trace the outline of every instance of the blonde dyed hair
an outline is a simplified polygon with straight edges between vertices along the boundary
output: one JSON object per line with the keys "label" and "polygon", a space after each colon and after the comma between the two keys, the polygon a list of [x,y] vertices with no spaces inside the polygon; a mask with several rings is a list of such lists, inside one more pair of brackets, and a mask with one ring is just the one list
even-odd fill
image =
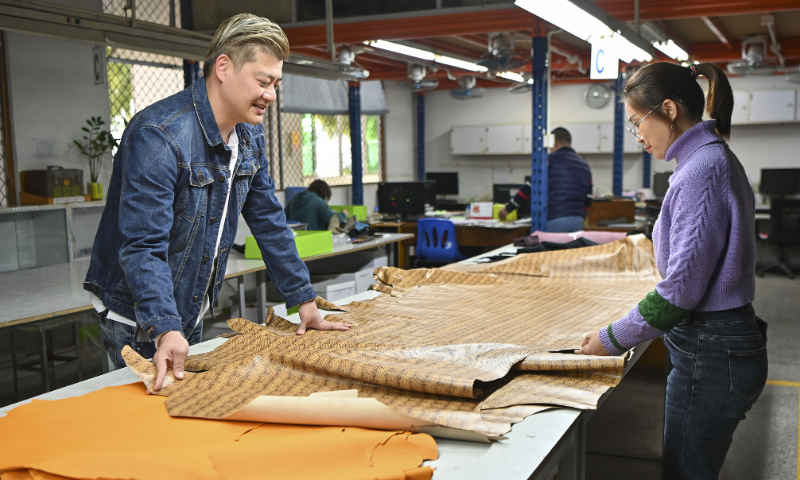
{"label": "blonde dyed hair", "polygon": [[229,57],[237,71],[246,63],[254,61],[258,52],[270,54],[283,61],[289,56],[290,49],[288,39],[282,29],[275,23],[266,18],[247,13],[242,13],[226,19],[218,28],[209,46],[204,63],[203,72],[205,76],[209,76],[213,70],[218,57],[223,54]]}

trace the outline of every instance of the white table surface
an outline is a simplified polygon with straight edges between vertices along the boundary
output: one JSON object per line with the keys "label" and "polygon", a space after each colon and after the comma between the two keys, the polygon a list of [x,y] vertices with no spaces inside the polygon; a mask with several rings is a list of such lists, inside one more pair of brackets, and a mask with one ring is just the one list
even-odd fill
{"label": "white table surface", "polygon": [[[0,328],[79,312],[92,308],[88,295],[82,286],[89,264],[90,259],[82,259],[69,263],[0,274]],[[382,237],[368,242],[335,247],[331,253],[303,258],[305,262],[336,255],[344,254],[401,241],[414,236],[413,234],[383,234]],[[230,256],[226,268],[226,279],[266,269],[262,259],[245,259],[243,255],[234,251]]]}
{"label": "white table surface", "polygon": [[[564,470],[565,478],[583,478],[578,472],[582,471],[585,454],[585,424],[594,412],[567,408],[555,408],[528,417],[519,423],[515,424],[504,440],[489,444],[438,438],[436,439],[439,455],[437,460],[424,462],[436,469],[433,476],[433,480],[482,480],[500,478],[504,480],[549,480],[556,466]],[[140,380],[129,368],[125,368],[35,397],[44,400],[54,400],[77,396],[106,387],[136,382]],[[216,338],[190,347],[190,355],[208,352],[224,343],[227,339]],[[334,302],[340,306],[354,301],[374,298],[380,294],[374,291],[369,291]],[[477,259],[516,249],[513,245],[507,245],[460,263],[474,263]],[[636,348],[625,369],[626,374],[648,346],[648,341]],[[20,405],[30,402],[30,399],[0,409],[0,416]],[[295,314],[287,318],[294,323],[299,323],[299,316]],[[600,406],[614,389],[610,389],[600,400]],[[329,311],[324,314],[337,312]]]}

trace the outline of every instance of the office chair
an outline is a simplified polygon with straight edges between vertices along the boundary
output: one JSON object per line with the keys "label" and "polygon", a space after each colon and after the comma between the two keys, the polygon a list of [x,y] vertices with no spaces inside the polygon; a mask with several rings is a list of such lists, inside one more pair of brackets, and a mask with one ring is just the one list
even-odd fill
{"label": "office chair", "polygon": [[757,269],[758,275],[762,278],[765,271],[777,267],[784,271],[791,280],[795,277],[787,262],[786,253],[786,247],[794,245],[800,245],[800,199],[791,199],[773,198],[771,202],[769,231],[765,242],[777,245],[778,249],[778,260]]}
{"label": "office chair", "polygon": [[439,218],[424,218],[417,221],[418,228],[416,254],[418,260],[426,260],[430,262],[434,262],[446,264],[466,258],[460,254],[457,244],[455,226],[451,220]]}
{"label": "office chair", "polygon": [[306,190],[306,188],[304,187],[286,187],[284,190],[285,202],[285,206],[286,204],[287,206],[290,201],[296,194]]}

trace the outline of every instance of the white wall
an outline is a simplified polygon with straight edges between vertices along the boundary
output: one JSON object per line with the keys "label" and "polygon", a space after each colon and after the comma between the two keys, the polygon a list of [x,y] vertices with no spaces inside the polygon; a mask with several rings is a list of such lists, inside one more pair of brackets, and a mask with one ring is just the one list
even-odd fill
{"label": "white wall", "polygon": [[[531,94],[512,95],[502,88],[488,89],[484,98],[466,101],[451,98],[448,91],[435,91],[426,93],[426,171],[459,171],[460,198],[491,196],[492,183],[521,183],[525,175],[530,174],[530,155],[487,155],[475,156],[450,154],[450,131],[453,126],[531,124]],[[758,181],[761,168],[800,167],[800,123],[762,125],[738,125],[733,127],[730,145],[739,158],[754,183]],[[613,122],[613,103],[599,110],[589,108],[583,100],[587,85],[552,86],[550,96],[550,124],[552,129],[563,124]],[[611,154],[585,155],[592,171],[596,194],[604,195],[612,192],[613,159]],[[732,78],[731,82],[734,90],[792,89],[796,86],[787,82],[783,76],[763,78]],[[643,183],[643,163],[641,154],[626,154],[624,158],[623,190],[640,188]],[[389,105],[391,114],[407,100],[406,108],[413,106],[413,98],[406,100],[396,94]],[[652,159],[651,172],[674,170],[674,164]],[[413,176],[413,153],[408,153],[411,157],[405,166]],[[405,124],[413,127],[413,119],[407,119]],[[394,144],[401,143],[401,138],[392,138]],[[413,139],[413,132],[407,132],[408,138]],[[399,137],[401,132],[393,132],[394,136]]]}
{"label": "white wall", "polygon": [[[86,183],[90,181],[88,162],[71,142],[82,139],[83,133],[80,129],[91,116],[101,116],[109,124],[109,104],[107,84],[94,85],[93,44],[11,32],[6,32],[8,80],[15,173],[18,179],[21,170],[43,169],[50,165],[84,169],[84,190],[86,194]],[[53,2],[100,11],[102,3],[93,0]],[[109,155],[104,161],[100,174],[100,180],[107,189],[111,173],[111,159]],[[52,145],[52,155],[46,153]],[[37,142],[40,146],[38,156],[36,146]]]}

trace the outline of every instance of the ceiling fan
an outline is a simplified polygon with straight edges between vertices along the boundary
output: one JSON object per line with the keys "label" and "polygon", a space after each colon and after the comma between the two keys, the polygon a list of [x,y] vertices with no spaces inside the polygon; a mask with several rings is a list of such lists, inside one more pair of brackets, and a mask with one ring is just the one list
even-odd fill
{"label": "ceiling fan", "polygon": [[489,37],[488,53],[482,55],[476,63],[481,66],[487,68],[489,72],[493,72],[513,70],[517,69],[529,61],[529,55],[519,53],[515,51],[514,45],[514,36],[513,32],[491,34]]}
{"label": "ceiling fan", "polygon": [[484,88],[476,87],[476,77],[467,75],[459,77],[458,80],[459,88],[450,91],[452,97],[459,100],[467,100],[481,98],[485,92]]}
{"label": "ceiling fan", "polygon": [[413,92],[421,92],[435,89],[439,84],[438,80],[434,79],[426,79],[427,69],[424,65],[414,64],[408,64],[408,79],[398,83],[398,87],[405,90],[409,90]]}

